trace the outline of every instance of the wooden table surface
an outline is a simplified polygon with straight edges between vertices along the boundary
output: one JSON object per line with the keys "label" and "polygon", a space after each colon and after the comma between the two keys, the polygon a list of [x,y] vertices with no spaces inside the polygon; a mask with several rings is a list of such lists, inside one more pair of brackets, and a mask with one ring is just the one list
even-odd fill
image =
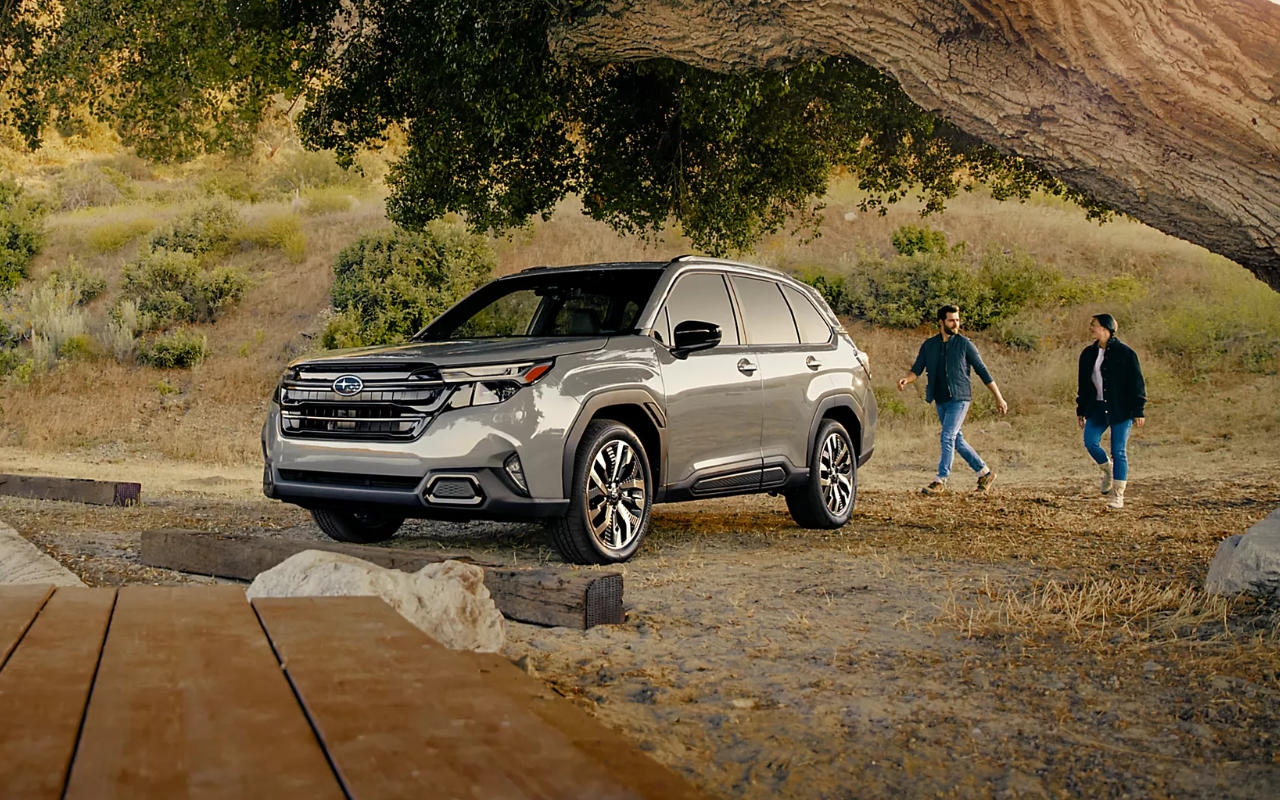
{"label": "wooden table surface", "polygon": [[376,597],[258,599],[250,603],[239,586],[83,588],[0,585],[0,798],[308,798],[702,798],[686,781],[499,656],[450,651],[429,638]]}

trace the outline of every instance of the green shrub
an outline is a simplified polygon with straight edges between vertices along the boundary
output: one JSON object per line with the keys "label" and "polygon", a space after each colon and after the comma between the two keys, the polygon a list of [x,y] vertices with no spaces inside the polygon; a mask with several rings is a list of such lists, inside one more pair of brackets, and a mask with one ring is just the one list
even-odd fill
{"label": "green shrub", "polygon": [[28,196],[17,183],[0,179],[0,291],[14,288],[28,277],[30,263],[44,243],[44,222],[45,208]]}
{"label": "green shrub", "polygon": [[201,255],[218,249],[227,243],[240,222],[238,213],[226,203],[216,202],[200,208],[154,235],[150,243],[153,249],[163,249]]}
{"label": "green shrub", "polygon": [[85,332],[71,337],[62,342],[57,351],[59,358],[72,360],[77,359],[82,359],[86,360],[96,358],[99,353],[99,347],[92,337]]}
{"label": "green shrub", "polygon": [[948,251],[946,237],[942,232],[923,226],[905,225],[895,230],[892,234],[891,239],[894,249],[903,256],[910,256],[917,253],[932,253],[944,256]]}
{"label": "green shrub", "polygon": [[251,281],[239,270],[225,267],[207,271],[200,267],[194,255],[189,252],[158,249],[146,254],[136,262],[124,267],[123,299],[135,301],[140,320],[146,320],[146,330],[175,323],[213,322],[226,310],[238,303]]}
{"label": "green shrub", "polygon": [[454,302],[487,280],[497,261],[487,239],[467,232],[461,224],[436,221],[419,233],[395,229],[366,236],[339,253],[334,267],[333,306],[337,314],[327,327],[321,340],[325,347],[348,347],[386,343],[406,339]]}
{"label": "green shrub", "polygon": [[[853,275],[844,276],[816,273],[802,278],[817,289],[838,314],[860,318],[878,326],[904,328],[934,324],[939,307],[950,304],[959,306],[967,328],[981,331],[1028,308],[1056,303],[1063,279],[1055,270],[1041,265],[1025,253],[991,250],[983,254],[977,265],[971,265],[962,245],[947,249],[945,239],[939,233],[907,226],[895,233],[895,246],[912,252],[887,261],[874,257],[861,259]],[[1018,335],[1015,346],[1031,346],[1031,340]]]}
{"label": "green shrub", "polygon": [[87,270],[72,255],[66,266],[51,273],[48,280],[57,286],[64,287],[71,291],[77,305],[84,305],[99,297],[106,287],[106,282],[104,278]]}
{"label": "green shrub", "polygon": [[902,328],[911,328],[936,322],[936,310],[947,303],[960,306],[967,328],[982,329],[990,322],[990,298],[979,278],[954,257],[930,252],[920,252],[910,256],[900,256],[883,268],[861,274],[853,299],[855,315],[875,325]]}
{"label": "green shrub", "polygon": [[86,242],[90,248],[99,253],[108,253],[118,250],[138,237],[151,231],[155,224],[147,219],[140,218],[130,220],[112,221],[101,224],[90,230],[86,236]]}
{"label": "green shrub", "polygon": [[144,340],[139,348],[137,357],[139,362],[145,365],[163,369],[180,368],[191,368],[202,362],[208,354],[207,338],[202,334],[188,329],[180,329]]}
{"label": "green shrub", "polygon": [[31,358],[17,348],[6,347],[0,349],[0,376],[7,377],[11,376],[21,383],[25,383],[29,381],[34,371],[34,365]]}

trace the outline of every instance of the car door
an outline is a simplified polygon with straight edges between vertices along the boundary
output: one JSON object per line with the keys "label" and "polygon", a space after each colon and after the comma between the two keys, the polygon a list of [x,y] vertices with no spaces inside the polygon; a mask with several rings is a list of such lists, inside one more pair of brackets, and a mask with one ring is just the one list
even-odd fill
{"label": "car door", "polygon": [[[740,309],[748,346],[760,369],[760,455],[763,461],[765,486],[783,483],[789,467],[804,467],[806,450],[803,440],[808,439],[809,423],[813,418],[814,396],[813,378],[820,370],[810,352],[801,345],[799,331],[779,285],[773,280],[732,274],[730,281]],[[802,444],[797,448],[797,437]]]}
{"label": "car door", "polygon": [[681,321],[696,320],[713,323],[721,327],[721,344],[680,358],[664,348],[658,352],[667,401],[668,443],[664,483],[699,494],[749,490],[758,487],[760,461],[761,385],[756,361],[741,340],[738,324],[723,273],[709,271],[685,273],[676,280],[660,314],[668,348],[672,342],[671,333]]}

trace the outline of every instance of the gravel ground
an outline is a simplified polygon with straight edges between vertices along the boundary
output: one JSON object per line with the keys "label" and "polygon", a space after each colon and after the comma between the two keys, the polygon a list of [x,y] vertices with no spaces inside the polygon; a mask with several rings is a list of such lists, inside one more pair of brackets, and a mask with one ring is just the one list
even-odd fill
{"label": "gravel ground", "polygon": [[[1220,538],[1244,530],[1280,504],[1280,483],[1224,479],[1193,484],[1169,481],[1135,487],[1128,510],[1110,514],[1083,487],[1064,482],[929,499],[903,489],[863,490],[854,521],[842,531],[823,533],[795,529],[778,498],[745,498],[657,508],[651,538],[634,561],[624,566],[627,623],[581,631],[510,624],[506,653],[561,693],[715,796],[744,798],[1142,796],[1257,798],[1280,793],[1280,614],[1249,599],[1216,606],[1197,589]],[[147,495],[143,506],[117,509],[0,497],[0,518],[93,585],[209,581],[139,563],[140,532],[159,527],[259,533],[320,541],[304,512],[216,483]],[[393,546],[444,549],[517,565],[556,562],[536,527],[493,524],[453,525],[411,522]],[[1048,585],[1099,597],[1105,619],[1067,605],[1032,607]],[[1183,601],[1115,599],[1107,592],[1177,592]]]}

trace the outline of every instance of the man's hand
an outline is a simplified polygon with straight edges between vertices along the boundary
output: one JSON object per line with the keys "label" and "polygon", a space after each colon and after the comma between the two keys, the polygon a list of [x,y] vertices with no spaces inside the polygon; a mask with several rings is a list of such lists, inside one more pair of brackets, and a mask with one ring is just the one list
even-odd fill
{"label": "man's hand", "polygon": [[900,378],[897,383],[897,388],[899,392],[904,391],[907,384],[906,378]]}
{"label": "man's hand", "polygon": [[996,405],[1001,415],[1006,415],[1008,410],[1008,404],[1002,397],[997,400]]}
{"label": "man's hand", "polygon": [[1086,418],[1082,416],[1078,416],[1077,419],[1079,428],[1083,429],[1085,426]]}
{"label": "man's hand", "polygon": [[904,391],[906,386],[911,383],[915,382],[918,376],[914,372],[908,371],[897,383],[897,388],[899,392]]}
{"label": "man's hand", "polygon": [[1138,417],[1134,419],[1135,427],[1142,428],[1145,422],[1145,417]]}

